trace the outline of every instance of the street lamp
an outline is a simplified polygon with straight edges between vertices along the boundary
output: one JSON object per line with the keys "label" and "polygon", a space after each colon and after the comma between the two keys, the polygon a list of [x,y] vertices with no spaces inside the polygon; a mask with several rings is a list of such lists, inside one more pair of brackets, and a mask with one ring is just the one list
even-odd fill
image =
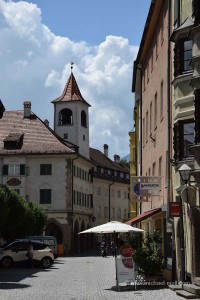
{"label": "street lamp", "polygon": [[[180,200],[180,246],[181,254],[180,252],[181,260],[181,271],[180,278],[183,283],[185,280],[185,247],[184,234],[183,215],[183,207],[181,194],[179,198]],[[189,182],[192,170],[187,164],[183,164],[178,170],[181,178],[185,183],[186,186],[188,182]]]}
{"label": "street lamp", "polygon": [[192,169],[186,164],[184,164],[178,169],[181,179],[185,182],[186,186],[188,182],[189,182],[192,171]]}

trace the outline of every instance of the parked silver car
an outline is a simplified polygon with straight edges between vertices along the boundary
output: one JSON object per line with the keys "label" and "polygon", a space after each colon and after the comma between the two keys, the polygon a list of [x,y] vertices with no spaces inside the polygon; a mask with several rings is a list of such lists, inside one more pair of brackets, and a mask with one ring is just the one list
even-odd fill
{"label": "parked silver car", "polygon": [[[8,268],[12,266],[14,264],[18,264],[27,263],[27,256],[26,256],[29,243],[29,240],[17,240],[15,241],[2,247],[2,249],[0,246],[0,266],[3,268]],[[52,264],[54,260],[54,256],[53,251],[49,246],[49,245],[39,242],[35,241],[31,241],[31,242],[33,246],[33,258],[34,266],[40,266],[40,265],[44,268],[49,268]]]}

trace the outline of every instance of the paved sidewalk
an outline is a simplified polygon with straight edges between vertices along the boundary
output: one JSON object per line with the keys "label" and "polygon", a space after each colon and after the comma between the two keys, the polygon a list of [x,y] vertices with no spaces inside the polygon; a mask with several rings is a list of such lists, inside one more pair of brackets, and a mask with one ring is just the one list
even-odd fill
{"label": "paved sidewalk", "polygon": [[35,269],[33,270],[21,268],[21,269],[0,270],[0,299],[7,300],[61,300],[109,300],[113,299],[142,300],[169,300],[184,299],[178,296],[165,285],[138,287],[136,291],[134,290],[134,286],[128,287],[123,287],[120,292],[116,290],[115,259],[112,257],[103,258],[99,256],[84,256],[82,257],[68,257],[58,258],[52,268],[48,270]]}

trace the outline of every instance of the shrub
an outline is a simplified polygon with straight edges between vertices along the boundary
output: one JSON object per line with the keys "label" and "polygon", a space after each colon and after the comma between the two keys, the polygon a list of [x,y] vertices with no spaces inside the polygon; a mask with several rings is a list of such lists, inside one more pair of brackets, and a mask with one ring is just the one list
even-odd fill
{"label": "shrub", "polygon": [[140,236],[139,240],[138,244],[135,243],[133,244],[134,248],[133,258],[135,262],[138,266],[139,270],[147,276],[150,276],[159,274],[163,271],[165,264],[164,258],[162,254],[162,248],[161,250],[162,241],[162,237],[159,231],[153,231],[152,233],[148,232],[145,236]]}

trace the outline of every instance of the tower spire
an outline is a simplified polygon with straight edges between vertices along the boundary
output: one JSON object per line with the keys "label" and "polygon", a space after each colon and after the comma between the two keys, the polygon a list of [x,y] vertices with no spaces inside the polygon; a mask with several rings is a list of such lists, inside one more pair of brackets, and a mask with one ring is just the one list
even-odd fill
{"label": "tower spire", "polygon": [[71,74],[72,72],[74,63],[72,61],[71,64]]}

